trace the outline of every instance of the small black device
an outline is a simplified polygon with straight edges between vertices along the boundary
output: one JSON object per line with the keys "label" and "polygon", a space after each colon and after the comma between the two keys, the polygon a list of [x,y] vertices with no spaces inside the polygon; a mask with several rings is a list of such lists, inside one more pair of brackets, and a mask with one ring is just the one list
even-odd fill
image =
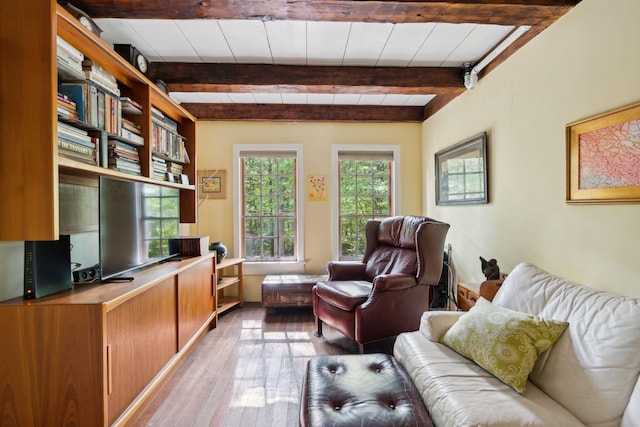
{"label": "small black device", "polygon": [[100,268],[98,263],[95,266],[83,269],[73,271],[73,279],[74,283],[91,283],[99,280],[100,276]]}
{"label": "small black device", "polygon": [[144,74],[148,71],[148,61],[146,57],[133,46],[129,44],[114,44],[114,50],[137,69]]}
{"label": "small black device", "polygon": [[70,252],[71,252],[70,235],[60,235],[59,240],[51,241],[25,241],[24,262],[24,299],[31,299],[39,298],[48,295],[64,290],[72,288]]}

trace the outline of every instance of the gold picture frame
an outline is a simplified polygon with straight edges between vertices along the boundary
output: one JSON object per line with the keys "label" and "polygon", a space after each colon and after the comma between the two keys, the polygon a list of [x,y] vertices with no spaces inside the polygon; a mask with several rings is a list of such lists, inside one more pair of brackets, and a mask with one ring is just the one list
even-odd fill
{"label": "gold picture frame", "polygon": [[198,170],[197,175],[198,180],[197,183],[199,198],[202,199],[226,199],[226,170]]}
{"label": "gold picture frame", "polygon": [[602,204],[621,203],[640,203],[640,103],[636,103],[571,123],[566,126],[566,203],[598,203]]}

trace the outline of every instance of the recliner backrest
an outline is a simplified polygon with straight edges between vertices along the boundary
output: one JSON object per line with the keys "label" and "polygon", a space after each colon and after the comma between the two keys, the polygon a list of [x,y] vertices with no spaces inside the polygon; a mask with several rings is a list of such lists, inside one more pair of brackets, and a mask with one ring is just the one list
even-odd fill
{"label": "recliner backrest", "polygon": [[411,216],[395,216],[380,221],[372,220],[367,223],[366,235],[367,239],[367,249],[363,260],[366,264],[365,273],[367,279],[371,281],[380,274],[409,274],[415,276],[417,272],[416,235],[419,225],[429,220],[425,217]]}

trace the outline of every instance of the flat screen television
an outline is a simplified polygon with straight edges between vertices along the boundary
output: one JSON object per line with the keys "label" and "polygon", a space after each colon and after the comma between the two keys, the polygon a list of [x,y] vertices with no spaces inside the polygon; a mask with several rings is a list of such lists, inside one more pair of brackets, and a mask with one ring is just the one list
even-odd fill
{"label": "flat screen television", "polygon": [[179,190],[154,184],[137,182],[102,176],[99,180],[99,250],[101,281],[132,279],[123,275],[139,268],[168,259],[176,254],[169,251],[168,239],[177,237],[179,232]]}

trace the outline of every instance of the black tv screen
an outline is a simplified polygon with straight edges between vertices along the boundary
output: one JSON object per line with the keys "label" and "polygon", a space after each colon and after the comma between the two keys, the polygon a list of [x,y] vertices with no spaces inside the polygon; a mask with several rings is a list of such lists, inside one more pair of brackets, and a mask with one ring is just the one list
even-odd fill
{"label": "black tv screen", "polygon": [[135,269],[164,260],[174,255],[169,250],[168,239],[177,237],[179,233],[179,190],[158,185],[130,181],[108,177],[99,177],[99,207],[100,267],[102,280],[115,279]]}

